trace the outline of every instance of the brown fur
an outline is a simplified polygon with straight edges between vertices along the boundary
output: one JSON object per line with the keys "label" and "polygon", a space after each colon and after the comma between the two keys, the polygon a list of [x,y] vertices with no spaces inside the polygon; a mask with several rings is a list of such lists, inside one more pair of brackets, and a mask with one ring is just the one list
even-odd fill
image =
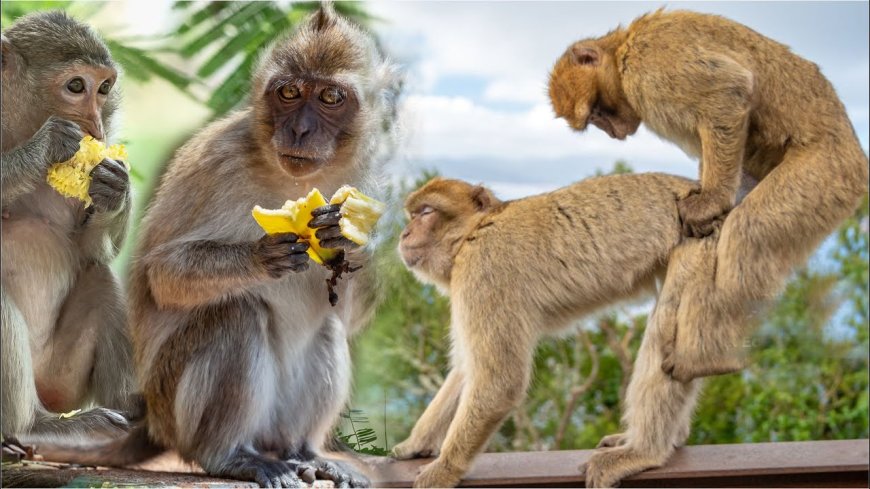
{"label": "brown fur", "polygon": [[[821,241],[852,213],[867,191],[868,163],[841,102],[816,65],[792,53],[787,47],[723,17],[681,11],[664,13],[660,9],[602,37],[575,42],[557,63],[551,75],[550,94],[556,113],[576,129],[583,129],[587,121],[605,128],[635,127],[639,121],[701,160],[700,189],[679,203],[685,234],[709,237],[702,243],[687,243],[671,262],[671,268],[695,270],[666,284],[661,296],[672,298],[665,305],[660,298],[648,335],[662,337],[644,341],[646,351],[654,345],[662,351],[641,353],[626,403],[627,446],[605,449],[590,461],[587,471],[589,485],[612,485],[625,476],[664,462],[673,450],[672,433],[685,431],[695,398],[674,393],[688,389],[692,378],[736,371],[743,365],[742,343],[763,304],[778,293],[790,271],[805,260]],[[760,182],[732,211],[742,170]],[[685,413],[666,428],[662,413]],[[586,114],[595,112],[596,102],[605,106],[598,121]],[[667,375],[644,371],[661,365]],[[617,136],[631,133],[617,130]]]}
{"label": "brown fur", "polygon": [[[638,174],[592,178],[547,194],[501,203],[486,189],[455,180],[435,179],[408,197],[405,208],[411,217],[398,246],[404,262],[421,279],[434,284],[452,300],[452,368],[447,380],[417,423],[408,439],[393,449],[398,458],[438,455],[436,460],[424,468],[414,484],[419,487],[443,487],[456,485],[480,450],[510,411],[522,401],[530,378],[534,348],[541,335],[557,332],[578,318],[611,303],[654,291],[654,280],[663,273],[669,253],[682,239],[676,202],[696,185],[688,179],[660,174]],[[634,239],[640,232],[645,239]]]}

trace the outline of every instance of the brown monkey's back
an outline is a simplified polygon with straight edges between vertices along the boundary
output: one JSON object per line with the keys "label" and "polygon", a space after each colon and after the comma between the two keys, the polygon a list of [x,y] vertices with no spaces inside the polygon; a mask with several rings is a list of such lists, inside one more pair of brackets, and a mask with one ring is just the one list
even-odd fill
{"label": "brown monkey's back", "polygon": [[[548,297],[553,302],[543,309],[568,317],[574,317],[597,307],[599,303],[627,294],[625,284],[636,285],[652,278],[666,262],[670,251],[682,238],[676,202],[697,185],[690,179],[658,173],[615,175],[590,178],[552,192],[504,203],[481,222],[459,251],[455,263],[459,276],[474,276],[469,282],[477,284],[476,293],[504,293],[507,300],[523,301],[527,297]],[[507,291],[494,289],[504,275],[514,277],[515,288]],[[546,293],[524,293],[528,288],[545,289]],[[512,258],[493,262],[492,256]],[[537,222],[539,226],[529,227],[528,222]]]}
{"label": "brown monkey's back", "polygon": [[[832,86],[815,64],[793,53],[790,48],[763,35],[742,24],[720,16],[686,11],[665,12],[660,10],[637,19],[628,28],[628,40],[617,54],[625,85],[626,95],[630,102],[648,116],[647,124],[658,125],[655,105],[665,103],[678,106],[703,97],[703,91],[710,88],[701,84],[686,85],[681,74],[696,73],[693,63],[704,63],[703,69],[721,73],[733,69],[732,62],[751,72],[752,107],[748,146],[772,152],[784,151],[786,146],[812,143],[830,132],[831,125],[840,128],[849,125],[848,117]],[[763,177],[771,168],[747,168],[758,178]],[[669,66],[675,68],[665,73],[654,67]],[[657,93],[656,98],[642,97],[643,93]]]}

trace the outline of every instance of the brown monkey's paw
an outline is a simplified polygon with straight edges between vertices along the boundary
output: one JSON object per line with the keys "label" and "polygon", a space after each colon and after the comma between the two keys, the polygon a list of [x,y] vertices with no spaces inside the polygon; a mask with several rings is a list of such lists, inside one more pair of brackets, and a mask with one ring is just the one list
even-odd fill
{"label": "brown monkey's paw", "polygon": [[604,436],[598,443],[596,448],[608,448],[620,446],[624,445],[627,441],[626,433],[617,433],[610,435]]}
{"label": "brown monkey's paw", "polygon": [[686,383],[694,379],[709,376],[728,374],[740,371],[746,366],[746,359],[735,354],[725,354],[717,355],[707,353],[703,355],[697,354],[687,354],[676,349],[666,349],[661,367],[664,373],[679,382]]}
{"label": "brown monkey's paw", "polygon": [[579,468],[585,475],[586,488],[617,487],[622,479],[648,469],[660,466],[663,461],[657,462],[648,457],[644,456],[636,450],[627,446],[612,448],[605,448],[596,450],[587,462]]}
{"label": "brown monkey's paw", "polygon": [[701,238],[712,234],[721,227],[722,221],[730,209],[730,205],[727,200],[715,195],[703,192],[698,192],[690,194],[677,202],[677,206],[682,224],[683,234],[689,237]]}
{"label": "brown monkey's paw", "polygon": [[421,467],[413,485],[414,488],[445,488],[456,487],[460,481],[463,474],[463,471],[451,467],[441,461],[441,458]]}
{"label": "brown monkey's paw", "polygon": [[423,444],[415,442],[409,439],[395,446],[392,451],[392,457],[398,460],[403,460],[419,458],[437,457],[439,453],[438,448],[428,447],[423,446]]}

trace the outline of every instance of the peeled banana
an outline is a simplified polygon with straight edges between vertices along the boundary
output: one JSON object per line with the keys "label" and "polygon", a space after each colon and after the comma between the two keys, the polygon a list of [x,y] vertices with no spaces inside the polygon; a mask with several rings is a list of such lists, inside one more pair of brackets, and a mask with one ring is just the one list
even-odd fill
{"label": "peeled banana", "polygon": [[83,201],[87,207],[93,203],[88,193],[89,187],[92,179],[90,173],[103,159],[108,158],[123,161],[127,167],[128,153],[123,145],[118,144],[107,147],[101,142],[90,136],[85,136],[80,142],[79,149],[72,158],[64,162],[53,164],[48,170],[46,179],[50,186],[66,197],[73,197]]}
{"label": "peeled banana", "polygon": [[[324,264],[339,254],[338,250],[322,248],[314,230],[307,226],[313,217],[311,213],[314,209],[328,204],[319,190],[315,188],[306,196],[294,201],[289,199],[280,209],[269,210],[256,205],[251,212],[254,218],[266,234],[294,233],[303,241],[307,241],[310,245],[307,253],[312,260],[319,264]],[[362,246],[368,242],[370,234],[379,218],[385,210],[385,204],[365,195],[356,188],[349,186],[342,186],[330,199],[329,204],[341,204],[339,225],[343,236]]]}

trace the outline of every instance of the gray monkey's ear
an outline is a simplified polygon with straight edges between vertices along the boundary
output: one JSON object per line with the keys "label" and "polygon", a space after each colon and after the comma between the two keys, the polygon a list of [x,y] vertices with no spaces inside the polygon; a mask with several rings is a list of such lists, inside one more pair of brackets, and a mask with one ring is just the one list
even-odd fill
{"label": "gray monkey's ear", "polygon": [[600,54],[597,48],[585,45],[574,45],[571,50],[575,63],[582,65],[597,66],[600,61]]}
{"label": "gray monkey's ear", "polygon": [[14,67],[17,61],[17,56],[9,39],[4,35],[0,34],[0,45],[3,45],[0,49],[0,69],[5,72]]}
{"label": "gray monkey's ear", "polygon": [[490,209],[500,202],[490,190],[481,185],[477,185],[472,189],[471,198],[473,203],[478,211],[485,211]]}

